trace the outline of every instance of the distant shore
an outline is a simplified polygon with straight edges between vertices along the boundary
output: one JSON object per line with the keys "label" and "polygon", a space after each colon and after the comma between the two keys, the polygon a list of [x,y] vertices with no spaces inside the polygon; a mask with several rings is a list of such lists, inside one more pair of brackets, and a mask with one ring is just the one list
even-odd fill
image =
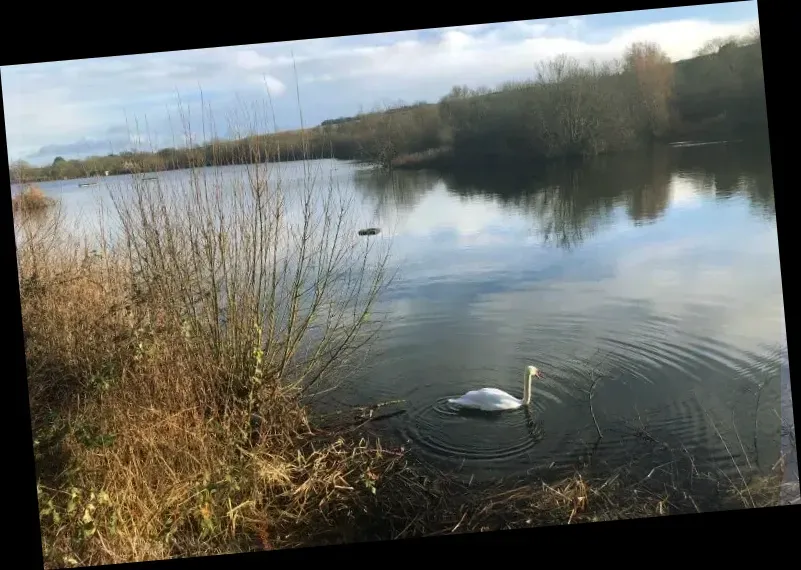
{"label": "distant shore", "polygon": [[266,134],[255,132],[242,140],[220,140],[189,148],[165,148],[154,152],[130,151],[78,160],[55,159],[50,166],[35,167],[20,161],[9,166],[12,182],[39,182],[100,176],[168,171],[225,163],[230,165],[317,159],[354,160],[384,168],[420,168],[477,162],[536,162],[587,157],[639,148],[658,142],[731,138],[768,131],[760,39],[758,35],[722,40],[694,58],[671,63],[656,44],[635,43],[625,51],[622,65],[582,64],[565,56],[540,65],[536,76],[528,81],[505,84],[495,89],[456,87],[438,102],[389,107],[351,117],[340,117],[309,129]]}

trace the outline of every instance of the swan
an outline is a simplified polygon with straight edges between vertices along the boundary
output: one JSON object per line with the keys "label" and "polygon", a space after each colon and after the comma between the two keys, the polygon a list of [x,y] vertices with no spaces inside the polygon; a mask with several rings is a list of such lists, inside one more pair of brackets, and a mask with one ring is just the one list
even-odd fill
{"label": "swan", "polygon": [[537,368],[529,365],[526,369],[526,375],[524,382],[523,398],[519,399],[497,388],[484,388],[467,392],[462,396],[458,398],[447,399],[449,403],[462,407],[487,411],[495,411],[516,409],[529,404],[531,397],[531,386],[533,377],[541,377]]}

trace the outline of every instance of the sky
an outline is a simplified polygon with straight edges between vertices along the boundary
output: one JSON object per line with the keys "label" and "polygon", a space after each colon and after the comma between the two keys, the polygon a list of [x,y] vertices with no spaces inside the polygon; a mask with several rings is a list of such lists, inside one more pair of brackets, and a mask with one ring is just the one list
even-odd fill
{"label": "sky", "polygon": [[76,158],[118,152],[136,147],[147,149],[181,145],[185,142],[180,110],[188,111],[195,140],[201,139],[200,100],[212,111],[216,134],[222,137],[231,136],[230,125],[251,122],[256,108],[261,131],[295,129],[302,124],[309,127],[327,119],[348,116],[393,102],[437,101],[455,85],[488,86],[532,76],[537,63],[561,54],[600,60],[620,57],[629,43],[646,40],[658,43],[674,61],[692,56],[694,50],[716,37],[747,33],[759,21],[756,1],[661,9],[329,38],[8,66],[0,67],[9,158],[38,165],[51,163],[55,157]]}

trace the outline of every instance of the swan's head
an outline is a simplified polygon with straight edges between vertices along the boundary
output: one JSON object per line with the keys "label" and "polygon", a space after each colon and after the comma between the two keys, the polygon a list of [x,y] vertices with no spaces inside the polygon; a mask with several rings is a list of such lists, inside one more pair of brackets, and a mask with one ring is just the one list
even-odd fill
{"label": "swan's head", "polygon": [[534,366],[528,366],[527,368],[530,376],[539,377],[540,375],[539,370]]}

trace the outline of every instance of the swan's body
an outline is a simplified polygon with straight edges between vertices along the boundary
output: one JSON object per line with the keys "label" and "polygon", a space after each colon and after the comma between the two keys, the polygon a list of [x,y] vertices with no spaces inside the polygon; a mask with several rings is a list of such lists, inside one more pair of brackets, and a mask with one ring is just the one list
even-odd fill
{"label": "swan's body", "polygon": [[452,404],[465,408],[476,409],[487,411],[499,411],[516,409],[529,404],[531,397],[531,387],[533,376],[539,376],[538,368],[528,365],[524,382],[523,399],[518,399],[502,390],[495,388],[484,388],[477,390],[470,391],[458,398],[447,400]]}

